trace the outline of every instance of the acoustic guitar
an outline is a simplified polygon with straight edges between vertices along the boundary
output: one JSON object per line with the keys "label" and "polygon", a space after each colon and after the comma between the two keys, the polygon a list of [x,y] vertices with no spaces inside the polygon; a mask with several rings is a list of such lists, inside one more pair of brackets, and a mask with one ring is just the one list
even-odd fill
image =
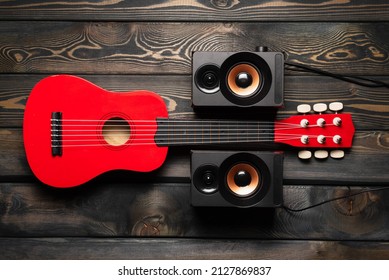
{"label": "acoustic guitar", "polygon": [[[41,81],[33,88],[26,104],[23,127],[24,144],[28,162],[33,172],[39,180],[48,185],[61,188],[73,187],[84,183],[101,174],[110,170],[121,169],[142,172],[148,172],[156,169],[162,165],[166,157],[169,146],[186,145],[207,145],[256,143],[269,142],[281,143],[304,149],[299,156],[307,159],[310,155],[310,149],[319,149],[322,154],[318,153],[317,157],[324,157],[327,149],[338,150],[351,147],[354,133],[354,128],[350,114],[330,113],[308,114],[305,106],[300,109],[301,114],[285,119],[272,122],[266,121],[220,120],[189,120],[169,118],[165,103],[159,95],[149,91],[137,91],[125,93],[110,92],[78,77],[67,75],[49,76]],[[341,153],[334,151],[334,157],[342,157]],[[318,111],[324,111],[321,104]]]}

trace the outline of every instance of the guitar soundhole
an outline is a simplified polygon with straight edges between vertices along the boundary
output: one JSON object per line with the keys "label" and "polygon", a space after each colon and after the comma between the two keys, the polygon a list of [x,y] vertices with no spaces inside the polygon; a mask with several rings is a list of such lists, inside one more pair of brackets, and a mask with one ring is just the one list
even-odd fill
{"label": "guitar soundhole", "polygon": [[124,119],[118,117],[114,117],[106,121],[103,126],[102,130],[102,134],[104,139],[109,145],[117,147],[126,144],[126,143],[130,138],[130,134],[131,132],[129,123]]}

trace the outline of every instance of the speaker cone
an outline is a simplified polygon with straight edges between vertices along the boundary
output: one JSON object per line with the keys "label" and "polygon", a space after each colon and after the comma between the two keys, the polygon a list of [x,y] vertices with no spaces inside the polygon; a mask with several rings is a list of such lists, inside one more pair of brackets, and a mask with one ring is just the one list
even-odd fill
{"label": "speaker cone", "polygon": [[217,191],[218,189],[218,167],[214,165],[208,164],[200,166],[198,169],[197,168],[193,176],[193,182],[196,188],[201,192],[205,194],[211,194]]}
{"label": "speaker cone", "polygon": [[243,106],[251,106],[256,104],[266,96],[271,88],[272,80],[272,73],[268,64],[262,57],[254,53],[245,52],[241,52],[229,56],[222,64],[220,68],[220,90],[225,98],[235,104]]}
{"label": "speaker cone", "polygon": [[196,85],[202,92],[210,94],[215,93],[219,90],[220,77],[219,76],[219,69],[216,65],[210,64],[208,65],[204,65],[198,69],[195,75],[195,81]]}
{"label": "speaker cone", "polygon": [[226,176],[227,182],[227,186],[231,192],[235,195],[242,197],[246,197],[251,195],[255,193],[261,185],[260,181],[261,176],[258,170],[253,166],[247,163],[238,163],[230,168]]}
{"label": "speaker cone", "polygon": [[259,70],[254,66],[247,63],[237,64],[237,65],[233,66],[227,75],[227,83],[232,93],[238,96],[243,98],[251,96],[256,93],[261,85],[261,74]]}
{"label": "speaker cone", "polygon": [[248,207],[256,204],[267,194],[270,184],[270,172],[265,162],[261,159],[253,154],[243,152],[234,154],[224,160],[219,169],[219,191],[224,199],[234,205],[241,207]]}

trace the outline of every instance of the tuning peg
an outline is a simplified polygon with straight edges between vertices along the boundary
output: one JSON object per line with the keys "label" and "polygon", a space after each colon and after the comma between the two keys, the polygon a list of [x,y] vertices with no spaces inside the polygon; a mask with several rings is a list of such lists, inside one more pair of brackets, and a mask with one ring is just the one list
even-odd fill
{"label": "tuning peg", "polygon": [[324,159],[328,158],[328,154],[329,155],[328,151],[324,150],[318,150],[314,152],[314,157],[318,159]]}
{"label": "tuning peg", "polygon": [[312,156],[312,152],[308,150],[302,150],[298,152],[298,157],[301,159],[306,160],[311,158]]}
{"label": "tuning peg", "polygon": [[343,108],[343,103],[339,102],[333,102],[329,104],[329,109],[334,112],[338,112],[342,110]]}
{"label": "tuning peg", "polygon": [[330,153],[331,158],[337,159],[341,159],[343,158],[345,154],[343,150],[332,150]]}
{"label": "tuning peg", "polygon": [[326,111],[327,109],[327,105],[324,103],[317,103],[313,105],[313,110],[318,113],[322,113]]}
{"label": "tuning peg", "polygon": [[297,106],[297,112],[300,113],[305,114],[311,111],[311,106],[308,104],[301,104]]}

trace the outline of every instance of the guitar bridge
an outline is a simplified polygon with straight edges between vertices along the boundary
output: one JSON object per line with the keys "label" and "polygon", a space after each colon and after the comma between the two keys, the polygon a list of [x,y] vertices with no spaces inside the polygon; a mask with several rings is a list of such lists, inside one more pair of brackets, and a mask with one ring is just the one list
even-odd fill
{"label": "guitar bridge", "polygon": [[52,156],[62,156],[62,112],[52,112],[51,117],[51,146]]}

